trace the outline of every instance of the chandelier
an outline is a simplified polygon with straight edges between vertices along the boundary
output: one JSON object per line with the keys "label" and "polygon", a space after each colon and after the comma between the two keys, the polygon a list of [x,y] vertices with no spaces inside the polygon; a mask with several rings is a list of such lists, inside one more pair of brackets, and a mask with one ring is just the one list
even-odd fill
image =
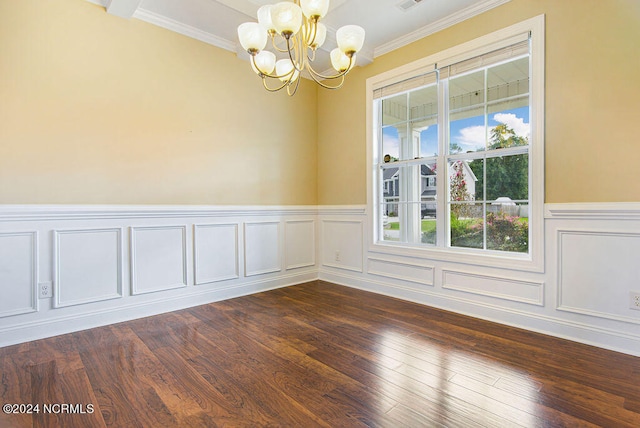
{"label": "chandelier", "polygon": [[[345,25],[337,30],[336,37],[338,47],[332,50],[330,54],[331,63],[336,73],[328,75],[321,74],[311,66],[316,57],[316,51],[324,43],[327,33],[327,27],[318,21],[327,14],[329,7],[329,0],[294,0],[293,2],[285,1],[270,5],[264,5],[258,9],[258,22],[245,22],[238,27],[238,34],[241,45],[250,55],[251,67],[262,78],[263,86],[271,93],[285,88],[290,96],[296,93],[300,80],[300,74],[304,71],[323,88],[338,89],[343,85],[347,73],[355,66],[356,54],[363,46],[365,34],[364,29],[356,25]],[[270,38],[272,47],[282,58],[277,60],[276,54],[270,51],[264,50]],[[273,86],[269,82],[277,82]]]}

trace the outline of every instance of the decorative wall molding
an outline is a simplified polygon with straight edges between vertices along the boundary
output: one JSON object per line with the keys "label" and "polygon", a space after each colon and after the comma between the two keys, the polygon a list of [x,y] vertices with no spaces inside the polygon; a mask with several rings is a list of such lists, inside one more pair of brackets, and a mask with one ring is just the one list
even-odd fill
{"label": "decorative wall molding", "polygon": [[4,232],[0,231],[0,297],[0,318],[30,313],[38,311],[38,295],[37,291],[38,273],[38,231],[12,231]]}
{"label": "decorative wall molding", "polygon": [[442,269],[442,289],[463,292],[516,302],[540,306],[544,306],[544,282],[529,281],[510,277],[495,276],[466,271],[455,270],[451,269]]}
{"label": "decorative wall molding", "polygon": [[91,303],[122,297],[122,228],[101,228],[92,229],[54,230],[53,281],[54,308],[58,308],[75,305]]}
{"label": "decorative wall molding", "polygon": [[316,227],[315,220],[310,219],[304,220],[289,220],[285,222],[285,269],[289,270],[307,267],[315,266],[316,262],[316,247],[315,243]]}
{"label": "decorative wall molding", "polygon": [[282,268],[281,245],[281,230],[279,221],[263,221],[261,222],[246,222],[244,225],[245,277],[253,276],[271,273],[280,272]]}
{"label": "decorative wall molding", "polygon": [[[184,308],[317,279],[317,265],[308,263],[317,257],[317,206],[105,206],[83,205],[0,205],[0,346],[31,340]],[[38,281],[52,282],[54,298],[38,299]],[[285,239],[285,227],[297,227],[307,239]],[[285,273],[285,254],[302,256],[298,263],[291,256]],[[246,256],[249,269],[241,272]],[[251,233],[245,241],[245,224]],[[259,269],[263,262],[273,269]],[[267,240],[260,239],[265,229]],[[268,262],[273,255],[276,263]]]}
{"label": "decorative wall molding", "polygon": [[238,223],[219,223],[217,224],[200,224],[194,225],[194,269],[195,285],[200,285],[239,278],[239,235],[238,231],[239,227]]}
{"label": "decorative wall molding", "polygon": [[229,217],[234,218],[239,217],[317,215],[319,207],[313,206],[174,206],[96,205],[0,205],[0,222],[17,221],[49,221],[74,220],[161,219],[176,218]]}
{"label": "decorative wall molding", "polygon": [[364,216],[367,212],[366,205],[326,205],[324,206],[318,206],[316,213],[317,215],[326,216],[330,216],[334,217],[339,216]]}
{"label": "decorative wall molding", "polygon": [[[366,214],[357,213],[333,216],[329,213],[320,216],[322,262],[319,273],[321,279],[497,322],[515,326],[605,348],[640,356],[640,335],[637,330],[640,313],[629,308],[629,291],[640,291],[637,286],[640,270],[636,255],[640,253],[640,204],[618,203],[614,204],[545,204],[544,233],[540,238],[545,256],[541,269],[529,269],[526,265],[503,261],[493,264],[480,264],[461,253],[444,256],[437,253],[393,245],[368,245],[363,252],[367,265],[366,271],[337,269],[331,259],[336,237],[342,231],[326,229],[326,221],[335,220],[361,222]],[[431,267],[435,273],[432,287],[414,282],[419,271],[407,276],[397,270],[400,263]],[[362,241],[355,239],[342,241],[349,251],[357,251]]]}
{"label": "decorative wall molding", "polygon": [[[640,252],[640,219],[635,213],[639,207],[628,204],[606,204],[565,208],[550,204],[545,224],[545,272],[473,265],[462,256],[457,260],[418,258],[398,252],[372,251],[368,245],[367,212],[363,206],[232,207],[82,206],[0,206],[0,346],[146,316],[313,280],[318,278],[439,308],[640,356],[640,334],[638,328],[640,314],[629,309],[628,293],[640,275],[636,254]],[[37,299],[38,281],[52,281],[62,292],[55,306],[50,299]],[[96,269],[81,261],[82,248],[93,245],[99,258]],[[96,278],[100,286],[96,292],[82,289],[85,275],[89,284]],[[120,286],[120,298],[100,299]],[[340,261],[335,262],[335,251],[339,252]],[[122,262],[117,268],[113,257]],[[598,215],[583,215],[584,210]]]}
{"label": "decorative wall molding", "polygon": [[323,219],[321,228],[322,240],[322,265],[333,268],[358,272],[363,272],[364,259],[363,236],[363,221],[358,219],[354,220],[342,219]]}
{"label": "decorative wall molding", "polygon": [[394,260],[386,258],[369,256],[367,259],[368,262],[367,273],[374,275],[410,282],[426,286],[434,286],[434,267],[426,264],[416,263]]}
{"label": "decorative wall molding", "polygon": [[545,205],[545,217],[549,219],[556,219],[595,220],[599,219],[606,220],[640,220],[640,203],[630,202],[622,202],[620,203],[580,203],[548,204]]}
{"label": "decorative wall molding", "polygon": [[640,324],[640,312],[629,309],[629,292],[633,291],[640,292],[640,266],[637,262],[640,251],[640,229],[636,232],[622,232],[588,228],[579,229],[557,229],[557,310],[627,323]]}
{"label": "decorative wall molding", "polygon": [[187,249],[186,226],[179,225],[177,226],[137,226],[131,228],[130,249],[131,265],[131,294],[135,295],[170,290],[187,286]]}

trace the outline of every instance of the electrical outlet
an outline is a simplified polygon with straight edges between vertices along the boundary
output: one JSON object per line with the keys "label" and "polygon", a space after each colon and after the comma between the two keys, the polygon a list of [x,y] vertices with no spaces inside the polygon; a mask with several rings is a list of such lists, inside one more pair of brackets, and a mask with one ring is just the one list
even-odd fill
{"label": "electrical outlet", "polygon": [[340,262],[340,251],[338,250],[336,250],[335,253],[334,261],[336,262]]}
{"label": "electrical outlet", "polygon": [[50,282],[42,282],[38,284],[39,286],[39,298],[43,299],[46,298],[51,298],[52,296],[52,283]]}
{"label": "electrical outlet", "polygon": [[630,292],[630,309],[636,310],[640,310],[640,292]]}

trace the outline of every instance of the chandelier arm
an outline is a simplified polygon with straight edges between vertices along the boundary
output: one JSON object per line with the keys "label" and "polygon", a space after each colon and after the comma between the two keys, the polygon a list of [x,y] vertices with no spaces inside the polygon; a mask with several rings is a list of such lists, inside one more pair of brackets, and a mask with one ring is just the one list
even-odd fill
{"label": "chandelier arm", "polygon": [[[306,30],[305,32],[307,35],[306,42],[308,46],[310,46],[314,43],[317,36],[317,24],[318,20],[317,19],[313,19],[309,20],[305,18],[305,20],[304,25]],[[313,35],[311,38],[311,31],[313,31]]]}
{"label": "chandelier arm", "polygon": [[300,36],[300,43],[298,44],[298,48],[296,51],[296,58],[297,58],[299,62],[298,67],[299,65],[299,71],[302,72],[302,70],[309,64],[306,64],[306,50],[308,49],[308,45],[304,43],[303,37],[301,33]]}
{"label": "chandelier arm", "polygon": [[262,78],[263,87],[268,91],[271,92],[276,92],[281,90],[291,82],[287,81],[282,84],[279,87],[271,88],[267,85],[267,83],[266,77],[272,77],[267,75],[263,75]]}
{"label": "chandelier arm", "polygon": [[337,74],[328,76],[317,72],[311,67],[309,65],[309,74],[313,77],[320,79],[325,80],[332,80],[344,77],[349,71],[348,69]]}
{"label": "chandelier arm", "polygon": [[311,48],[311,55],[307,54],[307,59],[312,62],[315,61],[316,51],[316,49]]}
{"label": "chandelier arm", "polygon": [[[297,43],[293,42],[293,46],[290,46],[289,41],[289,37],[287,40],[287,45],[289,57],[295,71],[301,73],[305,66],[298,63],[297,59],[304,58],[300,53],[303,48],[301,43]],[[293,77],[293,71],[292,74]]]}
{"label": "chandelier arm", "polygon": [[[284,53],[288,52],[288,47],[287,49],[281,48],[276,44],[276,37],[274,33],[273,35],[271,35],[272,46],[276,51],[280,53]],[[287,40],[287,48],[288,46],[288,40],[286,37],[280,36],[284,39]]]}
{"label": "chandelier arm", "polygon": [[[331,79],[334,79],[341,78],[341,80],[338,84],[334,86],[328,85],[323,82],[317,77],[315,76],[321,76],[315,72],[311,72],[309,73],[311,77],[317,84],[326,89],[338,89],[342,87],[344,83],[345,79],[346,73],[340,75],[332,76]],[[329,79],[324,79],[327,80]]]}
{"label": "chandelier arm", "polygon": [[316,78],[327,80],[331,80],[340,78],[344,78],[351,68],[352,67],[353,57],[349,57],[349,64],[347,68],[343,71],[338,73],[339,74],[327,76],[317,72],[309,65],[308,66],[309,70],[309,74],[313,77],[315,81],[319,83]]}
{"label": "chandelier arm", "polygon": [[301,78],[297,78],[299,79],[296,79],[295,84],[292,91],[290,90],[291,86],[290,82],[288,82],[287,87],[287,93],[289,96],[293,96],[297,92]]}

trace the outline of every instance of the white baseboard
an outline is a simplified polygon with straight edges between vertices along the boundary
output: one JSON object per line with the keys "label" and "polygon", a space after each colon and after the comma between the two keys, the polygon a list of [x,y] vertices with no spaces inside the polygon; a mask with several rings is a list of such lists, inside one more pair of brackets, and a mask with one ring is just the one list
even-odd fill
{"label": "white baseboard", "polygon": [[136,303],[129,303],[106,309],[94,310],[88,307],[83,311],[68,315],[54,316],[12,325],[0,329],[0,347],[7,346],[88,329],[146,317],[234,298],[298,284],[317,280],[317,270],[296,274],[290,274],[212,289],[205,290],[176,297],[161,297]]}

